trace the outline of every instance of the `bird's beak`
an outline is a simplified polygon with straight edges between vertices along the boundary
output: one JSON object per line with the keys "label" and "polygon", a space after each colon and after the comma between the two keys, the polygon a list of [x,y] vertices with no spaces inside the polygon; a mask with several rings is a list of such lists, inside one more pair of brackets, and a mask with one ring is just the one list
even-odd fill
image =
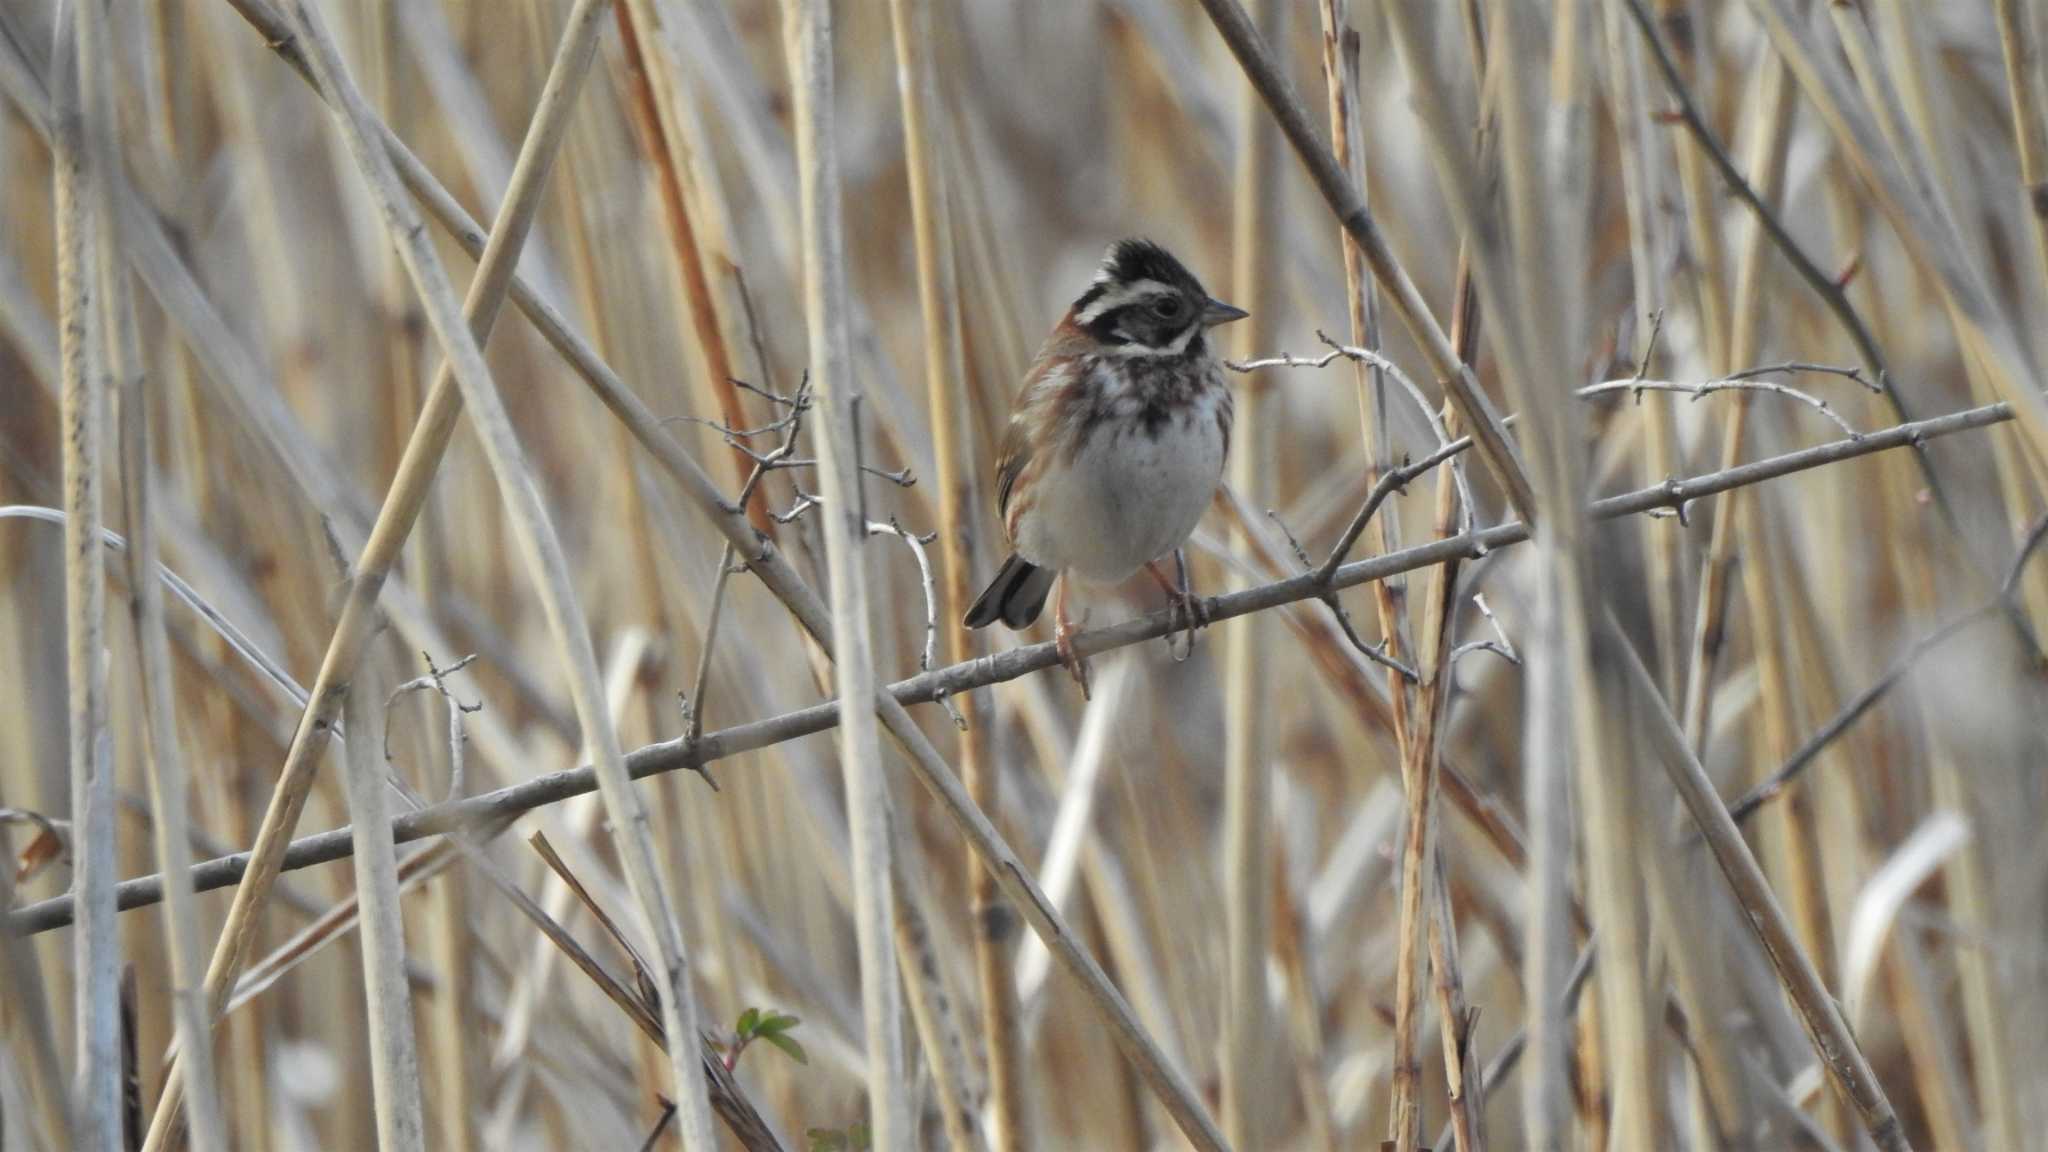
{"label": "bird's beak", "polygon": [[1248,317],[1249,313],[1245,310],[1212,298],[1208,300],[1202,314],[1201,320],[1204,327],[1214,327]]}

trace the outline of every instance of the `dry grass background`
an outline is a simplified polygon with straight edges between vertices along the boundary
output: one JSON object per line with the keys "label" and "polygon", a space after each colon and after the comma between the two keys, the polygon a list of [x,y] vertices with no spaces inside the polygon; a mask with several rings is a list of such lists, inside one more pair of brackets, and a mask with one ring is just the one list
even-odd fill
{"label": "dry grass background", "polygon": [[[0,809],[10,930],[0,955],[0,1147],[272,1148],[816,1147],[1091,1148],[2048,1148],[2048,902],[2042,713],[2048,564],[2023,565],[2048,509],[2048,105],[2038,53],[2048,9],[2011,0],[1452,2],[1161,0],[617,0],[6,0],[0,19]],[[1143,581],[1090,602],[1097,685],[1085,704],[1038,638],[953,627],[999,555],[989,478],[1010,389],[1108,241],[1152,235],[1256,319],[1232,331],[1241,422],[1228,484],[1190,550],[1198,581],[1231,619],[1172,660],[1161,599]],[[230,898],[239,863],[200,865],[198,887],[113,884],[247,849],[336,828]],[[177,1057],[183,1125],[163,1094],[173,1039],[204,1022],[213,995],[219,1041]],[[822,701],[917,677],[842,728]],[[1477,432],[1454,477],[1439,444]]]}

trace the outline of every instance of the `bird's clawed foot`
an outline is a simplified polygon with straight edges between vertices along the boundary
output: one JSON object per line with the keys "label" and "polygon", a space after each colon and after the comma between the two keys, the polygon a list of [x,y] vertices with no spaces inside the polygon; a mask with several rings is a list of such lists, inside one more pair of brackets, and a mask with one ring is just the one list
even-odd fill
{"label": "bird's clawed foot", "polygon": [[1062,576],[1056,593],[1054,606],[1055,618],[1054,640],[1056,654],[1080,687],[1084,700],[1090,699],[1090,669],[1087,659],[1074,647],[1073,640],[1077,630],[1067,616],[1065,603],[1066,579]]}
{"label": "bird's clawed foot", "polygon": [[[1175,558],[1179,579],[1177,584],[1167,579],[1156,561],[1147,563],[1146,570],[1169,596],[1172,625],[1166,638],[1169,654],[1175,662],[1184,662],[1192,653],[1196,630],[1211,624],[1209,613],[1201,598],[1194,594],[1183,550],[1176,549]],[[1184,643],[1177,647],[1174,641],[1175,633],[1184,635]]]}

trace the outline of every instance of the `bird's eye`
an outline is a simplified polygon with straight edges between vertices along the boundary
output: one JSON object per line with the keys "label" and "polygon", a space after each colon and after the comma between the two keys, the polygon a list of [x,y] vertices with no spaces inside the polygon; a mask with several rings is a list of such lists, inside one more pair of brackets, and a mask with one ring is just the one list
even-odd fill
{"label": "bird's eye", "polygon": [[1186,302],[1178,295],[1162,297],[1152,303],[1151,310],[1155,316],[1162,320],[1171,321],[1179,319],[1185,314]]}

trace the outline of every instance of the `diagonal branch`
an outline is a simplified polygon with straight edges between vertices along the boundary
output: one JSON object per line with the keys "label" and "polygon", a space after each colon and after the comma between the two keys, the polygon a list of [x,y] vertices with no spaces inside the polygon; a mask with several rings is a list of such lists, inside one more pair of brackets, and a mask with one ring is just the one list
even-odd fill
{"label": "diagonal branch", "polygon": [[1350,235],[1444,386],[1463,420],[1472,430],[1481,452],[1516,513],[1529,520],[1534,514],[1534,498],[1523,465],[1491,404],[1389,246],[1372,212],[1321,138],[1304,106],[1237,0],[1199,0],[1259,95],[1263,98],[1345,231]]}
{"label": "diagonal branch", "polygon": [[[1996,404],[1840,441],[1685,480],[1676,480],[1595,501],[1588,512],[1595,521],[1648,513],[1810,469],[2010,421],[2010,408]],[[1347,588],[1526,542],[1531,536],[1526,524],[1512,522],[1343,565],[1327,583],[1309,572],[1207,600],[1205,610],[1218,620],[1277,608]],[[717,731],[693,740],[679,739],[642,746],[627,756],[627,769],[636,779],[695,767],[828,730],[837,724],[838,702],[828,702]],[[401,842],[443,834],[594,791],[594,773],[588,767],[541,775],[520,784],[407,814],[394,821],[394,837]],[[1053,643],[1043,642],[948,666],[892,684],[885,693],[885,722],[908,707],[1059,667]],[[1075,635],[1074,644],[1090,655],[1160,639],[1181,626],[1174,612],[1165,610]],[[71,924],[70,897],[56,897],[19,909],[0,922],[8,932],[30,935]],[[303,837],[285,855],[284,868],[297,869],[344,858],[350,853],[346,828]],[[248,852],[196,865],[192,875],[198,891],[237,885],[249,865]],[[122,911],[159,902],[161,877],[148,876],[126,881],[116,889]]]}

